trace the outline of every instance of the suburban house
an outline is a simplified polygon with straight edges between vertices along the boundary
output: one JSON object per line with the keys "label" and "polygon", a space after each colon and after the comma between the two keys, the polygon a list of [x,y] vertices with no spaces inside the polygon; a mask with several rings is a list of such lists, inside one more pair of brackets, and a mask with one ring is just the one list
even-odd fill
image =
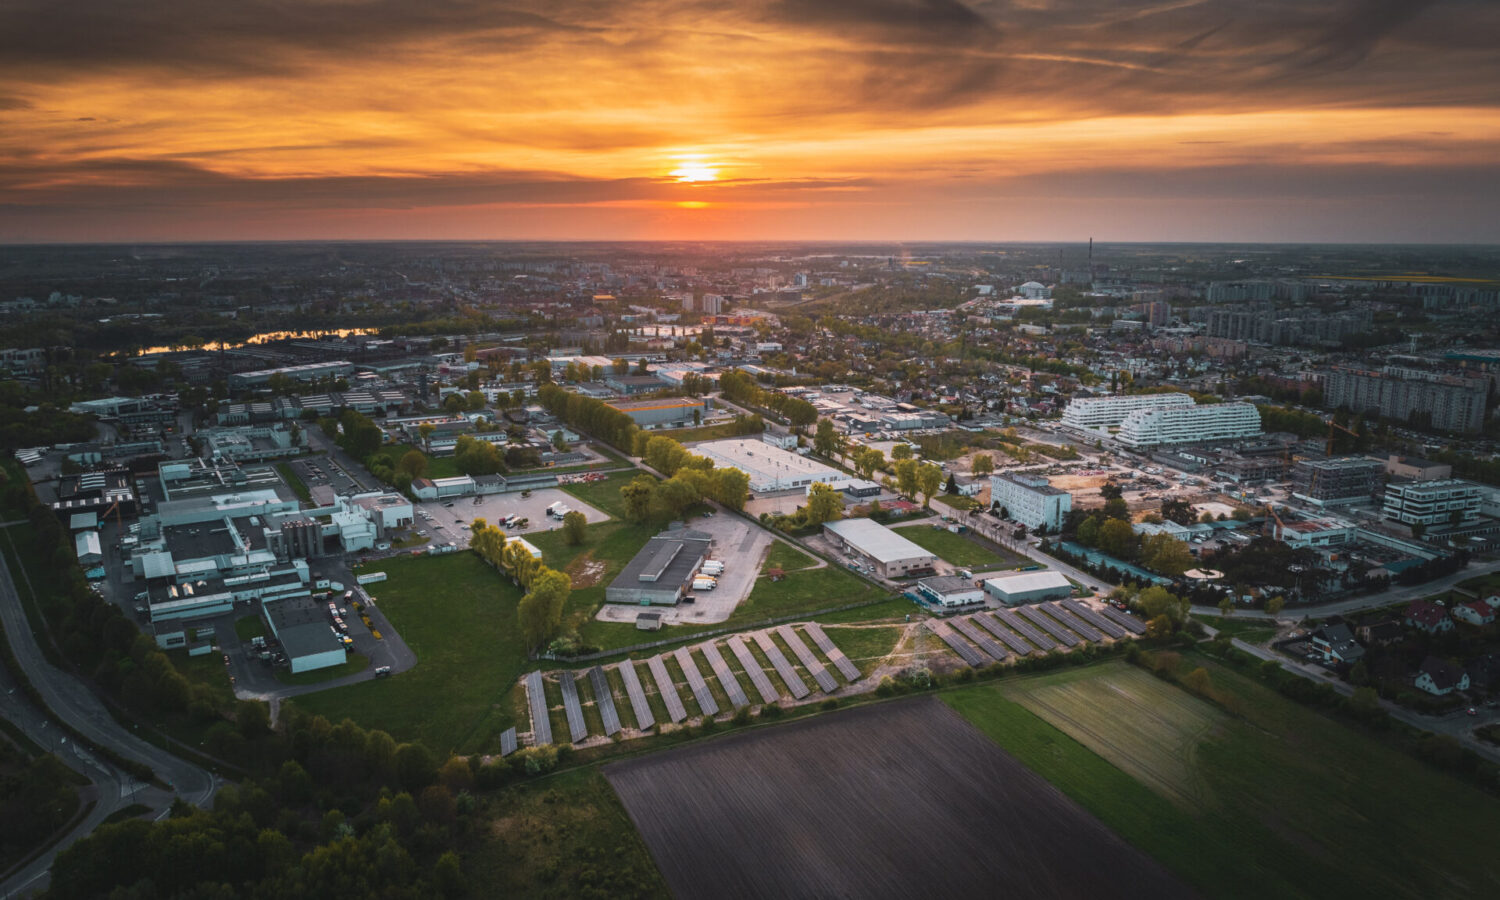
{"label": "suburban house", "polygon": [[1366,646],[1383,646],[1398,641],[1402,637],[1403,631],[1401,624],[1395,620],[1385,619],[1380,621],[1360,625],[1355,630],[1358,639]]}
{"label": "suburban house", "polygon": [[1445,608],[1435,603],[1419,599],[1409,604],[1404,621],[1407,626],[1433,634],[1451,630],[1455,627]]}
{"label": "suburban house", "polygon": [[1311,643],[1315,650],[1321,653],[1324,663],[1352,664],[1364,655],[1365,649],[1356,640],[1349,626],[1343,623],[1324,626],[1311,634]]}
{"label": "suburban house", "polygon": [[1420,664],[1414,684],[1417,688],[1437,696],[1444,696],[1459,691],[1467,690],[1470,683],[1469,675],[1460,667],[1441,658],[1429,656]]}
{"label": "suburban house", "polygon": [[1496,610],[1483,600],[1474,600],[1455,606],[1451,612],[1454,619],[1468,624],[1480,626],[1493,623],[1496,618]]}

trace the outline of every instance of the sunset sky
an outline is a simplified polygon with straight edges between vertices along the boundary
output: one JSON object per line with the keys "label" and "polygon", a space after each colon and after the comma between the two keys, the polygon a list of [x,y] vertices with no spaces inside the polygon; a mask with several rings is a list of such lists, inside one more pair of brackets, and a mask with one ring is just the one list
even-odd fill
{"label": "sunset sky", "polygon": [[0,0],[0,242],[286,239],[806,239],[1021,240],[1500,241],[1500,1],[1161,0],[784,0],[766,3],[719,0],[516,0]]}

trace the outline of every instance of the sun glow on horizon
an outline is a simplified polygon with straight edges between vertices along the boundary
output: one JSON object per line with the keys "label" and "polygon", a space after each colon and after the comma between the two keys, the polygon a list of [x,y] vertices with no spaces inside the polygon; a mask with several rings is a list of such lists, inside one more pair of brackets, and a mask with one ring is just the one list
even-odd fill
{"label": "sun glow on horizon", "polygon": [[702,157],[696,155],[679,157],[679,164],[677,168],[668,173],[679,183],[696,183],[716,181],[718,177],[718,167],[711,163],[704,161]]}

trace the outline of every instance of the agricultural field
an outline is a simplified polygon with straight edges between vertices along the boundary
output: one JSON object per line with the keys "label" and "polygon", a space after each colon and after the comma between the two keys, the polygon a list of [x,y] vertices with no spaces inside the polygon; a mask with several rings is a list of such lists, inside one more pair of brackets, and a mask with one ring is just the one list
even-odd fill
{"label": "agricultural field", "polygon": [[1028,560],[986,544],[982,544],[966,535],[956,534],[929,524],[917,524],[893,529],[899,534],[951,564],[968,568],[992,570],[1029,564]]}
{"label": "agricultural field", "polygon": [[[1205,658],[1189,655],[1180,667],[1205,670],[1211,705],[1167,684],[1149,686],[1124,661],[973,686],[942,694],[943,700],[1026,765],[1206,895],[1221,897],[1488,897],[1500,892],[1500,870],[1493,865],[1490,843],[1500,824],[1500,801],[1409,756],[1301,706]],[[1053,710],[1041,710],[1062,728],[1028,708],[1038,696],[1089,721],[1071,723]],[[1148,746],[1153,739],[1176,745],[1178,761]],[[1100,709],[1112,696],[1123,708],[1111,714]],[[1190,807],[1180,801],[1185,789],[1196,799]],[[1146,768],[1151,774],[1137,778],[1130,770]],[[1126,759],[1131,753],[1157,762]]]}
{"label": "agricultural field", "polygon": [[1081,896],[1164,898],[1191,896],[1186,887],[931,697],[858,708],[705,742],[605,766],[603,770],[654,857],[673,896],[680,898],[783,896],[873,897],[994,896],[999,886],[1013,896],[1070,898]]}
{"label": "agricultural field", "polygon": [[397,557],[380,563],[389,580],[371,586],[379,606],[419,660],[415,668],[389,678],[368,681],[297,697],[295,705],[336,722],[348,716],[364,727],[387,731],[398,741],[420,740],[437,753],[484,751],[494,737],[515,722],[508,697],[529,665],[516,623],[520,591],[472,552],[437,556]]}

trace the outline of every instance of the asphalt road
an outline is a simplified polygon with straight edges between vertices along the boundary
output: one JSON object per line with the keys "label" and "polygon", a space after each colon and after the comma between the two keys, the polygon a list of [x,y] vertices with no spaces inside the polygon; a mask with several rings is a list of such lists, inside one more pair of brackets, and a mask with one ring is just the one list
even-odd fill
{"label": "asphalt road", "polygon": [[[0,555],[0,618],[12,650],[22,670],[26,672],[52,714],[97,745],[108,747],[124,758],[150,766],[159,778],[186,802],[205,807],[211,806],[219,781],[218,777],[136,736],[115,720],[98,697],[78,678],[53,666],[44,656],[27,620],[7,561]],[[44,858],[48,868],[55,850]],[[114,794],[121,792],[117,779],[114,784]],[[107,783],[100,790],[109,790]]]}

